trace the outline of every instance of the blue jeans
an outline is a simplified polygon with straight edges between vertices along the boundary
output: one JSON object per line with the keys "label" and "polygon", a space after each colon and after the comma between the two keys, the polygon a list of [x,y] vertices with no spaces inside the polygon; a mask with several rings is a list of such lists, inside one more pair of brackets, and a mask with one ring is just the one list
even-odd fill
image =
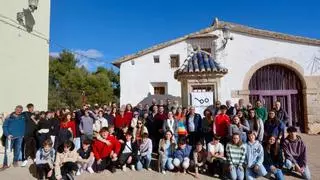
{"label": "blue jeans", "polygon": [[278,168],[277,167],[275,171],[273,171],[271,170],[271,166],[267,166],[269,167],[266,167],[267,172],[271,173],[272,175],[273,173],[276,179],[277,180],[284,180],[284,176],[282,170]]}
{"label": "blue jeans", "polygon": [[230,173],[230,178],[233,180],[243,180],[244,178],[244,170],[242,166],[239,166],[235,167],[237,166],[232,166]]}
{"label": "blue jeans", "polygon": [[73,141],[73,142],[75,146],[75,150],[77,150],[81,148],[81,141],[80,137],[75,137]]}
{"label": "blue jeans", "polygon": [[[10,151],[11,153],[13,148],[13,162],[16,162],[22,159],[22,153],[21,149],[22,145],[23,137],[14,137],[13,139],[9,140],[8,139],[7,137],[6,142],[5,151],[3,165],[8,165],[8,155],[7,152]],[[10,162],[9,162],[10,165],[12,163]],[[10,144],[10,148],[9,146],[9,142]],[[10,142],[9,141],[11,141],[11,144]]]}
{"label": "blue jeans", "polygon": [[[311,180],[311,174],[309,169],[307,165],[305,168],[304,166],[304,172],[301,174],[304,179]],[[285,161],[285,167],[288,169],[294,168],[294,164],[289,160],[287,158]]]}
{"label": "blue jeans", "polygon": [[136,167],[138,171],[142,170],[145,165],[145,168],[149,168],[151,161],[151,154],[149,154],[145,156],[141,156],[138,161]]}
{"label": "blue jeans", "polygon": [[246,180],[252,180],[259,177],[267,175],[267,172],[264,166],[263,165],[259,165],[259,169],[256,171],[255,172],[253,168],[246,168]]}
{"label": "blue jeans", "polygon": [[174,168],[173,162],[173,158],[168,157],[164,155],[165,156],[161,156],[161,166],[162,170],[173,170]]}

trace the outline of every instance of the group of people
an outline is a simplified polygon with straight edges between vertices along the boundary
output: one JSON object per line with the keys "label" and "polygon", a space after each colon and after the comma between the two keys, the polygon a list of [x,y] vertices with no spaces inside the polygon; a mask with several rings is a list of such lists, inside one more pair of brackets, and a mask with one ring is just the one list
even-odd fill
{"label": "group of people", "polygon": [[5,146],[5,154],[2,169],[6,169],[11,165],[24,167],[32,160],[37,169],[38,179],[72,179],[74,175],[79,175],[84,172],[93,173],[99,173],[107,169],[113,173],[119,168],[126,172],[128,167],[133,171],[139,171],[143,169],[151,170],[152,159],[156,159],[154,167],[164,174],[168,171],[194,172],[194,176],[198,177],[200,173],[206,173],[210,175],[217,175],[223,179],[228,178],[236,180],[245,179],[249,180],[262,176],[268,177],[273,175],[278,180],[284,179],[283,170],[290,172],[296,171],[303,179],[311,179],[310,171],[307,165],[306,152],[306,146],[294,127],[288,127],[288,116],[285,110],[281,108],[281,103],[277,101],[273,109],[267,110],[258,99],[254,108],[250,103],[246,107],[242,98],[233,107],[230,100],[223,106],[219,100],[213,105],[206,108],[202,114],[197,113],[194,107],[182,108],[177,101],[172,102],[169,98],[165,104],[163,100],[158,101],[154,99],[151,105],[145,105],[139,104],[133,108],[130,103],[119,108],[116,103],[100,106],[96,104],[92,107],[87,104],[80,109],[73,111],[67,108],[52,111],[42,112],[35,111],[33,104],[27,104],[27,111],[23,112],[23,108],[20,104],[4,121],[2,142]]}

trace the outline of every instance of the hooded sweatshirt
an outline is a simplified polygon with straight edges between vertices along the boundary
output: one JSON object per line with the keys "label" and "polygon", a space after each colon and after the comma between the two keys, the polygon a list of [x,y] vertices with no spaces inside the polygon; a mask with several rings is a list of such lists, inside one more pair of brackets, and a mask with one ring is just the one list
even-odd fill
{"label": "hooded sweatshirt", "polygon": [[190,145],[186,145],[184,149],[182,149],[178,148],[174,153],[174,158],[176,158],[180,160],[180,162],[182,162],[184,158],[188,158],[190,155],[192,147]]}
{"label": "hooded sweatshirt", "polygon": [[306,147],[300,136],[297,136],[297,139],[292,141],[287,137],[284,142],[283,145],[283,149],[285,158],[289,160],[294,164],[296,164],[296,163],[301,167],[306,167],[307,162],[306,155]]}
{"label": "hooded sweatshirt", "polygon": [[257,165],[261,166],[263,164],[264,156],[264,151],[262,145],[258,142],[260,141],[255,141],[254,143],[248,142],[246,146],[246,161],[247,165],[249,168],[253,166],[253,165]]}

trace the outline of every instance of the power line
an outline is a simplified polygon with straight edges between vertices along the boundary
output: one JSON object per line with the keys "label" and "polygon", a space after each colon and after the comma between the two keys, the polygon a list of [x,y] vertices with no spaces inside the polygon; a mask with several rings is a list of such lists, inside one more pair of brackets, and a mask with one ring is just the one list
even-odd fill
{"label": "power line", "polygon": [[[21,24],[20,24],[14,20],[2,14],[0,14],[0,17],[3,18],[3,19],[0,19],[0,21],[7,25],[23,31],[26,32],[31,35],[46,41],[47,43],[55,46],[72,53],[79,56],[95,61],[106,64],[111,64],[111,63],[104,59],[91,57],[87,55],[80,53],[55,42],[54,42],[50,39],[47,38],[40,35],[38,34],[42,34],[42,35],[44,34],[35,30],[32,31],[34,32],[29,32],[24,28],[21,27]],[[3,20],[4,19],[5,19],[10,21],[10,22]]]}

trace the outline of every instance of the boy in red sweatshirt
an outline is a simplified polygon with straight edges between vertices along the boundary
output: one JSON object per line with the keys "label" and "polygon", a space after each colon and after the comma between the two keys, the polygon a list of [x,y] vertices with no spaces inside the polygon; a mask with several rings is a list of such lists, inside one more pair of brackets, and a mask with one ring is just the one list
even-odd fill
{"label": "boy in red sweatshirt", "polygon": [[118,159],[118,155],[120,151],[121,147],[121,145],[119,141],[118,141],[116,137],[110,134],[108,128],[104,127],[100,130],[100,136],[106,141],[94,140],[92,146],[95,159],[95,162],[93,167],[96,172],[100,172],[106,169],[109,169],[112,173],[116,172],[116,167],[115,169],[116,162]]}

